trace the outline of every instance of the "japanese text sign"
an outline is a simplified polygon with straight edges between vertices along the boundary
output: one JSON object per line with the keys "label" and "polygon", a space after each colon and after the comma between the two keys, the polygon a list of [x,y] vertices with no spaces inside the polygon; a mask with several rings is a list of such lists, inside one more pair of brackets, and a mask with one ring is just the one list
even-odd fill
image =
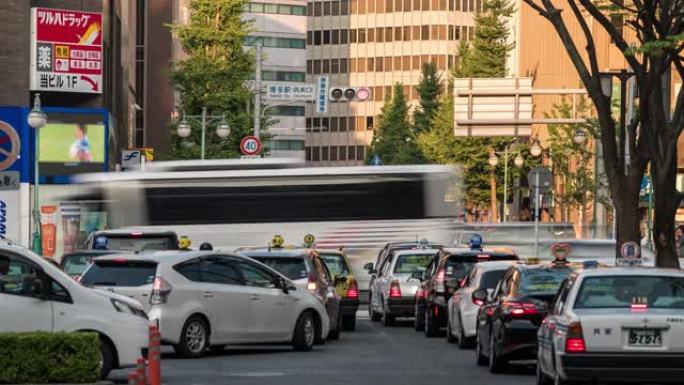
{"label": "japanese text sign", "polygon": [[314,101],[316,98],[316,84],[298,83],[273,83],[271,84],[266,84],[266,99],[274,100],[293,101]]}
{"label": "japanese text sign", "polygon": [[102,93],[103,56],[102,51],[102,13],[94,13],[45,8],[31,8],[31,15],[31,90],[85,93]]}

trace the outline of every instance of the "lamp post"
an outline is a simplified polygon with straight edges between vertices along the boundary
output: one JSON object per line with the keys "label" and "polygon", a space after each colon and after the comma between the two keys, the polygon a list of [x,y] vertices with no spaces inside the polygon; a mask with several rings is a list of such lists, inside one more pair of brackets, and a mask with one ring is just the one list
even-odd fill
{"label": "lamp post", "polygon": [[[515,145],[507,145],[502,152],[498,152],[490,149],[490,155],[488,159],[488,162],[493,169],[497,166],[499,161],[497,155],[504,155],[504,207],[503,211],[502,222],[507,222],[508,213],[507,212],[508,184],[508,171],[509,155],[511,148]],[[523,157],[519,153],[514,159],[514,163],[517,167],[521,167],[524,163]],[[494,189],[493,187],[494,194],[496,193],[495,182],[492,178],[494,185]],[[495,202],[496,195],[493,195],[493,201]],[[495,207],[495,203],[493,203],[493,207]]]}
{"label": "lamp post", "polygon": [[34,203],[33,207],[34,229],[32,247],[33,251],[38,255],[42,255],[42,243],[40,217],[39,182],[39,149],[40,151],[39,139],[40,129],[46,125],[47,121],[47,115],[41,110],[41,103],[40,96],[37,92],[34,99],[34,106],[28,115],[27,119],[29,126],[35,130],[34,164]]}
{"label": "lamp post", "polygon": [[216,135],[223,139],[230,135],[230,127],[225,119],[225,114],[219,115],[207,115],[207,107],[203,107],[201,115],[186,115],[183,111],[182,119],[177,128],[177,135],[181,138],[185,139],[189,137],[192,131],[188,119],[201,123],[201,159],[205,160],[206,132],[207,125],[211,124],[219,120],[219,124],[216,129]]}

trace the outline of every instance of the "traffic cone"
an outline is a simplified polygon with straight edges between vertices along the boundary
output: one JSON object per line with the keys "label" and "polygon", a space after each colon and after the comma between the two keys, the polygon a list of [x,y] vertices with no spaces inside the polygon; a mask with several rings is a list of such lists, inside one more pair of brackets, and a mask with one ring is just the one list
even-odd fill
{"label": "traffic cone", "polygon": [[137,385],[146,385],[146,376],[145,359],[143,358],[138,358],[136,368]]}
{"label": "traffic cone", "polygon": [[161,385],[161,370],[160,365],[161,353],[160,349],[161,343],[160,331],[159,333],[157,326],[150,326],[150,334],[148,355],[149,373],[149,385]]}

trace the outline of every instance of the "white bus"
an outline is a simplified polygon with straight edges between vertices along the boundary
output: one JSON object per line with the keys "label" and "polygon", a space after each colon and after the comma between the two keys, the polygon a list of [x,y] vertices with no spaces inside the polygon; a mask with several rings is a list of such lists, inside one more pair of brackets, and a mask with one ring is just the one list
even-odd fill
{"label": "white bus", "polygon": [[343,167],[305,167],[285,162],[206,161],[202,162],[164,162],[140,172],[120,172],[85,175],[77,179],[79,194],[66,199],[81,206],[81,212],[96,211],[107,212],[108,228],[141,228],[176,231],[180,235],[187,235],[195,246],[208,241],[217,249],[232,251],[239,247],[267,246],[275,234],[283,235],[286,244],[301,245],[305,234],[312,233],[316,238],[316,248],[343,247],[347,252],[362,286],[367,282],[366,272],[362,270],[363,263],[373,261],[386,242],[426,239],[436,242],[449,242],[457,210],[458,185],[456,169],[450,166],[434,165]]}

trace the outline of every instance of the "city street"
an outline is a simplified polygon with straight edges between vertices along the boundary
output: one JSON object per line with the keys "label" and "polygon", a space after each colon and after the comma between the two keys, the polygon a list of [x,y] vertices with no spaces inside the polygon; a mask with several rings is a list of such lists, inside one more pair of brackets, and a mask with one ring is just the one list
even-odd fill
{"label": "city street", "polygon": [[[171,353],[164,355],[162,362],[162,379],[164,384],[179,385],[255,384],[296,383],[300,385],[343,384],[365,385],[380,384],[410,385],[447,383],[457,379],[459,384],[470,385],[504,384],[508,385],[533,384],[533,368],[529,366],[514,366],[504,375],[491,375],[485,367],[476,367],[473,350],[459,350],[456,345],[449,345],[442,334],[441,338],[428,339],[421,333],[415,332],[411,322],[399,322],[398,326],[389,328],[369,321],[366,310],[361,312],[356,331],[343,333],[339,341],[328,341],[325,345],[316,347],[314,351],[306,353],[293,352],[290,346],[270,346],[234,347],[221,354],[213,354],[201,359],[178,359]],[[117,383],[125,383],[125,371],[117,371],[109,378]]]}

